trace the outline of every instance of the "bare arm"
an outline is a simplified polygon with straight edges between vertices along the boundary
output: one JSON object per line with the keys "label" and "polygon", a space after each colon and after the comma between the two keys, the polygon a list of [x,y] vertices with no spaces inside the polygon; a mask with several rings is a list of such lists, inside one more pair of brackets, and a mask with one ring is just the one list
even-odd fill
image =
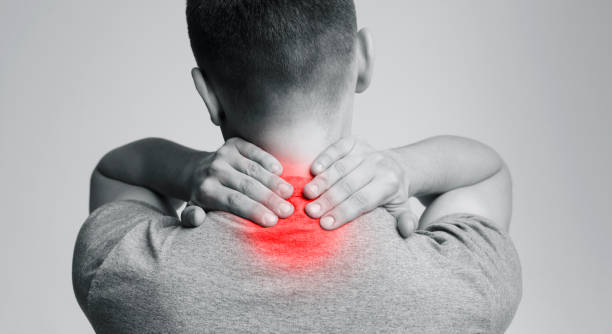
{"label": "bare arm", "polygon": [[90,212],[108,202],[123,199],[132,199],[146,202],[168,213],[171,212],[169,205],[173,199],[188,201],[190,197],[190,173],[185,166],[191,166],[200,155],[206,156],[211,153],[199,152],[165,140],[156,138],[147,138],[122,146],[111,151],[102,158],[92,173],[90,192]]}
{"label": "bare arm", "polygon": [[[284,198],[288,198],[293,191],[292,186],[280,178],[282,166],[275,158],[257,147],[239,138],[231,138],[218,150],[214,152],[197,151],[163,139],[155,138],[147,138],[123,146],[113,150],[103,157],[93,172],[90,193],[90,212],[106,203],[117,200],[128,199],[143,201],[169,214],[175,215],[171,202],[182,204],[186,201],[193,201],[203,208],[231,212],[264,226],[274,225],[279,217],[288,217],[294,209]],[[190,224],[197,225],[202,223],[202,219],[186,219]],[[199,207],[194,206],[192,212],[197,209],[204,215]]]}
{"label": "bare arm", "polygon": [[424,227],[439,218],[452,213],[468,213],[475,214],[488,218],[506,231],[510,223],[512,207],[512,192],[511,177],[507,167],[499,155],[491,148],[475,140],[454,136],[437,136],[407,146],[394,149],[403,165],[410,183],[409,195],[416,197],[427,207],[419,222],[419,227]]}
{"label": "bare arm", "polygon": [[[363,142],[351,137],[341,139],[321,153],[314,162],[311,170],[315,177],[305,189],[308,198],[318,198],[306,207],[307,211],[314,218],[321,217],[322,227],[329,229],[334,229],[377,207],[383,207],[396,218],[400,234],[405,237],[409,236],[417,226],[422,228],[436,219],[451,213],[468,213],[481,215],[494,221],[503,229],[507,229],[511,212],[511,182],[509,173],[499,155],[489,147],[474,140],[453,136],[437,136],[409,145],[379,152]],[[419,223],[410,209],[409,197],[417,197],[427,208]]]}

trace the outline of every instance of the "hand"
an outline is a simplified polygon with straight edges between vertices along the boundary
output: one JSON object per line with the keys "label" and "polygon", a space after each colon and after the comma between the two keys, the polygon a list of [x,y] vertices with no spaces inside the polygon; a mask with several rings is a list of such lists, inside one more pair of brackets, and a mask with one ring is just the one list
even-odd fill
{"label": "hand", "polygon": [[279,176],[282,171],[282,165],[273,156],[254,145],[240,138],[231,138],[215,153],[207,154],[186,168],[192,169],[191,185],[192,193],[190,203],[183,212],[182,216],[183,226],[198,226],[202,224],[205,218],[204,207],[208,210],[221,210],[229,212],[250,220],[262,226],[267,227],[275,225],[279,217],[286,218],[293,213],[294,208],[286,199],[290,197],[293,192],[293,187]]}
{"label": "hand", "polygon": [[367,144],[352,137],[340,140],[329,147],[316,158],[311,168],[311,173],[315,176],[313,180],[305,186],[304,195],[308,198],[318,198],[305,207],[307,214],[313,218],[321,217],[321,225],[324,229],[331,230],[339,227],[363,214],[373,210],[378,207],[383,207],[397,219],[397,229],[402,237],[407,238],[416,228],[418,220],[411,210],[409,203],[409,181],[398,159],[393,151],[377,151]]}

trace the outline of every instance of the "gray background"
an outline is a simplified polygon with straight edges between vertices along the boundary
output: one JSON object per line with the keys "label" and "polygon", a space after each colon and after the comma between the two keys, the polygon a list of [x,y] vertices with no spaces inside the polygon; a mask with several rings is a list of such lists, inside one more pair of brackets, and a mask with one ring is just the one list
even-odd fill
{"label": "gray background", "polygon": [[[610,315],[612,278],[609,205],[611,192],[612,94],[612,5],[605,1],[420,1],[362,0],[358,2],[360,25],[372,27],[378,56],[375,80],[371,89],[357,100],[355,131],[380,148],[409,143],[434,134],[457,134],[476,138],[496,148],[507,161],[513,173],[515,185],[515,209],[511,231],[522,260],[524,273],[524,297],[509,333],[612,333]],[[0,235],[1,290],[0,327],[2,332],[91,332],[73,296],[70,278],[72,250],[78,228],[87,215],[88,176],[98,159],[107,151],[125,142],[148,136],[163,136],[195,147],[213,149],[222,144],[218,130],[212,127],[188,75],[193,62],[186,35],[183,1],[42,1],[1,1],[0,8],[0,199],[4,218]]]}

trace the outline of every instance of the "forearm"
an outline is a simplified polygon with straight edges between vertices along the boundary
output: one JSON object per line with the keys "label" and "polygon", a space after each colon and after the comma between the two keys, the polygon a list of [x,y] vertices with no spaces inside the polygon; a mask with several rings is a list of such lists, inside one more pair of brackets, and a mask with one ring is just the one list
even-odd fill
{"label": "forearm", "polygon": [[156,138],[148,138],[133,142],[115,149],[105,155],[95,169],[105,177],[129,184],[146,188],[156,192],[166,197],[189,201],[191,194],[190,183],[191,171],[194,161],[208,153],[191,149],[164,139]]}
{"label": "forearm", "polygon": [[410,185],[409,194],[418,198],[425,198],[442,194],[457,188],[468,186],[478,183],[498,173],[503,168],[503,162],[499,155],[491,148],[479,142],[466,138],[454,136],[437,136],[409,145],[392,149],[395,153],[405,170]]}

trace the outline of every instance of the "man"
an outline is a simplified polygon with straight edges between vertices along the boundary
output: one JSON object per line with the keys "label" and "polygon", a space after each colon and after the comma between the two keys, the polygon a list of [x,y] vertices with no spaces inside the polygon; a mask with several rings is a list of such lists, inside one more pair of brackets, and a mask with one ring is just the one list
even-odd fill
{"label": "man", "polygon": [[[511,179],[505,164],[493,150],[473,140],[449,136],[437,137],[396,149],[378,151],[350,136],[353,95],[366,90],[372,77],[373,56],[371,36],[367,30],[356,31],[355,9],[351,0],[304,1],[190,0],[186,3],[189,34],[198,66],[192,73],[196,87],[207,106],[212,122],[221,127],[226,143],[215,152],[199,152],[162,139],[146,139],[120,147],[104,156],[91,176],[90,213],[79,234],[74,254],[73,281],[77,299],[96,331],[108,333],[171,332],[338,332],[501,333],[509,326],[521,296],[520,264],[507,232],[511,214]],[[408,198],[417,197],[427,208],[418,220],[409,210]],[[182,226],[174,209],[188,200],[191,204],[184,212]]]}

